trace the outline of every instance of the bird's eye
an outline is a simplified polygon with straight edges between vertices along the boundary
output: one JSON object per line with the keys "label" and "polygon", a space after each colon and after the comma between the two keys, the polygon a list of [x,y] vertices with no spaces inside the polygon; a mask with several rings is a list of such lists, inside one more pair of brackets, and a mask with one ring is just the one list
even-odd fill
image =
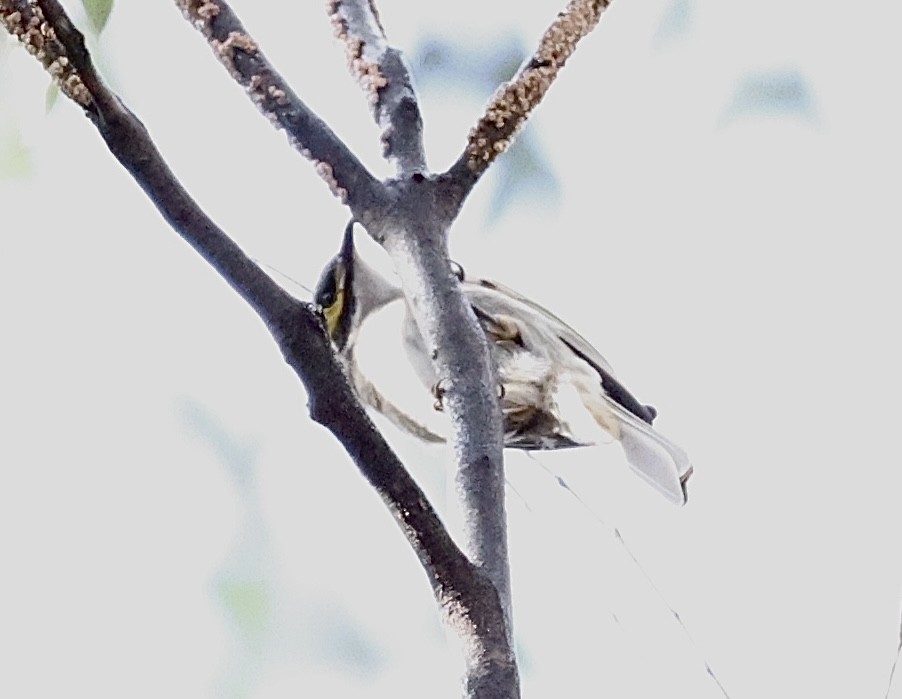
{"label": "bird's eye", "polygon": [[464,269],[460,264],[454,261],[450,261],[450,265],[452,273],[457,278],[459,282],[463,282],[465,277]]}
{"label": "bird's eye", "polygon": [[334,305],[338,296],[343,275],[340,265],[334,262],[324,272],[316,288],[314,295],[314,302],[323,309],[328,309]]}
{"label": "bird's eye", "polygon": [[334,281],[332,277],[328,286],[320,291],[317,295],[316,301],[319,306],[323,308],[327,308],[333,305],[336,297],[336,289]]}

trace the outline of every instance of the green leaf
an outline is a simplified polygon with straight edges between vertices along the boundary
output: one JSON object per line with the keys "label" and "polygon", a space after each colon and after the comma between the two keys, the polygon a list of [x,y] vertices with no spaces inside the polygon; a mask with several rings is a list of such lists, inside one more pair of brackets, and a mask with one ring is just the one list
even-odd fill
{"label": "green leaf", "polygon": [[48,86],[45,96],[45,112],[49,114],[58,100],[60,93],[59,85],[53,80]]}
{"label": "green leaf", "polygon": [[227,611],[240,630],[245,639],[252,642],[261,640],[269,626],[271,601],[270,593],[267,583],[261,580],[251,580],[227,579],[220,582],[217,587],[218,594]]}
{"label": "green leaf", "polygon": [[0,180],[21,178],[30,174],[32,169],[31,153],[23,141],[20,132],[14,127],[4,124],[0,136]]}
{"label": "green leaf", "polygon": [[103,30],[107,22],[113,6],[113,0],[82,0],[84,8],[92,25],[94,32],[98,35]]}

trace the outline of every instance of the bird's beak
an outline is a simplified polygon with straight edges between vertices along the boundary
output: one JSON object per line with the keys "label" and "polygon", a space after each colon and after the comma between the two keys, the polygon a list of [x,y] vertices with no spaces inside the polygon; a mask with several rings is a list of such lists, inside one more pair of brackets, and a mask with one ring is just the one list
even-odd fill
{"label": "bird's beak", "polygon": [[353,264],[354,250],[354,228],[355,220],[351,219],[347,225],[344,232],[342,244],[339,254],[341,260],[344,265],[345,270],[351,269]]}

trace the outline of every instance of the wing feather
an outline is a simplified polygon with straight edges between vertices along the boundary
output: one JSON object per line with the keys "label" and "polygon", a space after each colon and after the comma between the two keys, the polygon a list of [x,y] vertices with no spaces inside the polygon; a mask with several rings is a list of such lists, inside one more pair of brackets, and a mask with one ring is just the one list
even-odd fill
{"label": "wing feather", "polygon": [[558,335],[597,365],[613,374],[613,370],[608,362],[594,346],[568,324],[555,315],[551,311],[511,289],[497,282],[481,279],[466,279],[463,284],[465,291],[478,298],[492,291],[496,292],[507,300],[528,309],[533,313],[543,318],[554,326]]}

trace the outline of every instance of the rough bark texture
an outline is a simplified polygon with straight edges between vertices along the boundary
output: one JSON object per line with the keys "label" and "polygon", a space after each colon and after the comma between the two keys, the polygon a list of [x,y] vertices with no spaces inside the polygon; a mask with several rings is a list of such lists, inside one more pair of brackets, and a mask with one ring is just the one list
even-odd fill
{"label": "rough bark texture", "polygon": [[610,0],[571,0],[566,9],[560,13],[542,37],[533,55],[523,64],[514,78],[500,87],[487,107],[484,115],[470,131],[466,148],[447,174],[470,189],[495,159],[509,147],[518,131],[525,123],[533,109],[540,103],[570,56],[575,50],[578,42],[594,28],[609,5]]}
{"label": "rough bark texture", "polygon": [[227,3],[196,0],[175,0],[186,18],[204,35],[217,57],[236,81],[244,87],[252,101],[275,126],[285,130],[291,144],[303,155],[311,160],[316,171],[328,185],[331,192],[343,202],[356,209],[377,209],[388,204],[381,197],[383,191],[379,183],[335,134],[304,104],[267,60],[255,41],[247,32]]}
{"label": "rough bark texture", "polygon": [[373,111],[377,123],[382,129],[383,156],[395,164],[398,175],[404,177],[426,171],[426,163],[422,137],[422,120],[416,96],[413,89],[408,68],[400,51],[390,46],[374,7],[370,2],[330,0],[327,7],[336,36],[345,44],[349,70],[359,82]]}

